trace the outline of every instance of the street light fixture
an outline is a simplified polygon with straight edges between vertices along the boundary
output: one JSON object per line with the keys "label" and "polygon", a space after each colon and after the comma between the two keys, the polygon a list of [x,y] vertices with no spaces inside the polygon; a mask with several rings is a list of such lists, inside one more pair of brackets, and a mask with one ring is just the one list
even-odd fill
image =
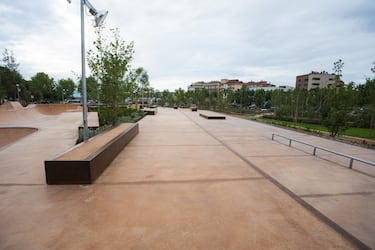
{"label": "street light fixture", "polygon": [[[95,27],[97,27],[101,26],[105,19],[108,13],[108,11],[97,11],[93,6],[88,0],[80,0],[80,4],[81,26],[81,51],[82,73],[82,91],[83,113],[83,140],[86,141],[88,140],[88,131],[87,112],[88,114],[87,105],[86,74],[85,63],[86,65],[85,58],[85,49],[84,26],[84,6],[86,6],[89,10],[90,14],[92,14],[95,18]],[[70,3],[71,3],[71,0],[66,0]]]}

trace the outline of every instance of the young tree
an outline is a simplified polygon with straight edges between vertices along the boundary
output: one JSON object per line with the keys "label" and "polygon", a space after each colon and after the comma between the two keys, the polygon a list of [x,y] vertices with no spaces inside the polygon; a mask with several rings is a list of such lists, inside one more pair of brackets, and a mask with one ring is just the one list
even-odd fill
{"label": "young tree", "polygon": [[135,79],[134,79],[138,89],[137,94],[138,92],[139,97],[141,97],[142,107],[144,107],[144,100],[147,96],[147,94],[149,90],[150,85],[149,84],[149,77],[147,72],[144,68],[140,67],[139,67],[134,71],[134,75]]}
{"label": "young tree", "polygon": [[124,40],[120,36],[118,29],[111,29],[112,37],[113,40],[109,42],[102,36],[103,28],[98,28],[97,31],[98,39],[94,41],[95,49],[88,52],[88,64],[93,74],[101,83],[101,94],[100,98],[102,102],[110,106],[113,112],[112,124],[115,124],[117,120],[118,106],[124,102],[124,85],[126,82],[124,79],[130,68],[130,61],[132,60],[134,52],[134,47],[133,42],[126,44]]}
{"label": "young tree", "polygon": [[[373,130],[373,135],[375,135],[375,77],[373,77],[367,79],[363,89],[363,92],[359,95],[364,99],[363,101],[364,107],[367,111],[369,115],[370,120],[369,122],[370,126]],[[375,62],[373,62],[373,66],[371,70],[375,75]]]}
{"label": "young tree", "polygon": [[70,78],[67,79],[60,79],[57,84],[56,89],[56,93],[58,97],[59,100],[61,96],[61,100],[63,101],[66,99],[72,98],[75,90],[76,88],[74,81]]}
{"label": "young tree", "polygon": [[30,85],[30,89],[35,101],[39,101],[46,100],[51,101],[54,97],[54,92],[55,86],[54,79],[49,77],[46,73],[42,72],[39,72],[31,78]]}
{"label": "young tree", "polygon": [[[98,81],[92,76],[90,76],[86,78],[86,89],[87,99],[90,100],[98,100],[99,98],[99,90],[100,92],[99,86],[100,88]],[[77,88],[79,93],[82,95],[82,88],[81,79],[79,82],[78,88]]]}
{"label": "young tree", "polygon": [[175,89],[174,95],[176,99],[176,105],[181,106],[186,104],[185,93],[186,92],[182,89],[180,88],[176,90]]}
{"label": "young tree", "polygon": [[334,65],[333,70],[335,74],[335,84],[336,86],[334,87],[338,87],[342,86],[342,80],[341,82],[342,73],[342,68],[343,70],[344,62],[343,63],[342,59],[337,60],[339,61],[334,62]]}
{"label": "young tree", "polygon": [[[10,70],[10,69],[6,67],[0,66],[0,103],[5,97],[9,100],[16,100],[19,94],[20,95],[26,94],[26,91],[25,82],[22,76],[16,71]],[[17,92],[17,91],[22,91],[18,93]],[[23,97],[22,100],[24,100]]]}
{"label": "young tree", "polygon": [[327,105],[324,110],[322,117],[323,121],[323,125],[327,127],[333,137],[339,134],[340,131],[346,130],[348,126],[350,101],[351,97],[348,96],[349,90],[343,86],[343,82],[341,81],[342,73],[342,69],[344,65],[343,61],[340,59],[334,63],[333,69],[335,73],[335,80],[336,84],[335,89],[331,89],[327,94]]}
{"label": "young tree", "polygon": [[258,89],[255,91],[254,100],[254,101],[256,105],[258,108],[262,108],[264,107],[265,97],[266,94],[264,89]]}
{"label": "young tree", "polygon": [[348,122],[350,118],[349,114],[350,110],[350,100],[349,93],[348,89],[344,87],[341,87],[337,89],[331,89],[327,94],[327,105],[325,109],[326,111],[324,115],[322,116],[323,120],[323,125],[326,126],[333,137],[339,134],[340,131],[345,131],[348,127]]}
{"label": "young tree", "polygon": [[0,104],[2,104],[5,98],[12,100],[16,100],[19,96],[23,103],[27,103],[26,97],[30,96],[29,95],[27,89],[25,85],[25,81],[22,77],[17,70],[19,65],[16,60],[12,51],[5,49],[3,53],[3,59],[2,57],[3,66],[0,66]]}
{"label": "young tree", "polygon": [[171,106],[173,103],[173,93],[172,93],[168,90],[164,90],[163,92],[162,90],[161,97],[161,105]]}
{"label": "young tree", "polygon": [[2,61],[4,62],[4,66],[10,70],[13,71],[17,71],[19,64],[20,63],[16,63],[16,59],[15,59],[13,51],[8,51],[6,48],[3,53],[3,57]]}

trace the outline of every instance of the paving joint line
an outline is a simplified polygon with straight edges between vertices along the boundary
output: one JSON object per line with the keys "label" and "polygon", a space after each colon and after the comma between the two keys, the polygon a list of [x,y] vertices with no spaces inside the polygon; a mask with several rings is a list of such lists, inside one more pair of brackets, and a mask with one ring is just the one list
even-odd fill
{"label": "paving joint line", "polygon": [[187,118],[195,123],[199,127],[214,139],[220,143],[242,160],[250,167],[252,168],[276,186],[281,190],[287,194],[298,203],[309,211],[324,223],[329,226],[342,236],[353,244],[360,249],[372,249],[356,237],[347,231],[314,207],[279,182],[268,174],[262,170],[250,161],[241,155],[233,149],[223,141],[218,138],[204,127],[184,113],[183,113]]}
{"label": "paving joint line", "polygon": [[375,194],[375,192],[353,192],[351,193],[336,193],[328,194],[330,193],[314,194],[305,194],[299,195],[299,197],[304,198],[312,198],[329,197],[341,196],[345,196],[366,195],[370,195]]}
{"label": "paving joint line", "polygon": [[44,184],[40,184],[24,183],[0,183],[0,187],[15,186],[47,186]]}
{"label": "paving joint line", "polygon": [[258,158],[269,157],[271,158],[276,157],[280,158],[280,157],[284,158],[293,157],[312,157],[308,155],[244,155],[246,156],[242,156],[245,157]]}
{"label": "paving joint line", "polygon": [[94,184],[96,185],[154,185],[173,184],[177,184],[198,183],[210,183],[227,182],[248,181],[252,181],[265,180],[265,178],[263,177],[246,177],[242,178],[228,178],[206,179],[202,179],[180,180],[162,180],[144,181],[122,182],[98,182]]}
{"label": "paving joint line", "polygon": [[174,144],[169,145],[167,144],[161,145],[157,144],[147,145],[146,144],[130,145],[130,144],[126,146],[129,147],[156,147],[154,146],[163,147],[213,147],[211,146],[217,147],[221,147],[224,145],[218,144],[199,144],[201,145],[195,144],[196,145],[190,144],[192,145],[184,144],[178,144],[172,145]]}

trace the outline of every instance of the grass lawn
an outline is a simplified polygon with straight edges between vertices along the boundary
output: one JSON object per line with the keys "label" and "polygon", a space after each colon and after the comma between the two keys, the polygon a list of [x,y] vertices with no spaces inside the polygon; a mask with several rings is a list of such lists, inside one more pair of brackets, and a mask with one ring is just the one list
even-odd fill
{"label": "grass lawn", "polygon": [[363,138],[370,139],[375,139],[374,133],[372,129],[364,128],[350,128],[343,132],[344,135],[350,136]]}
{"label": "grass lawn", "polygon": [[[256,121],[277,125],[285,127],[288,127],[305,131],[310,132],[317,132],[315,133],[324,132],[328,132],[327,128],[321,125],[315,124],[299,123],[286,121],[282,121],[273,119],[261,118],[257,118]],[[350,128],[342,132],[340,132],[340,135],[344,135],[349,136],[362,138],[374,140],[375,138],[374,134],[372,129],[366,128]]]}

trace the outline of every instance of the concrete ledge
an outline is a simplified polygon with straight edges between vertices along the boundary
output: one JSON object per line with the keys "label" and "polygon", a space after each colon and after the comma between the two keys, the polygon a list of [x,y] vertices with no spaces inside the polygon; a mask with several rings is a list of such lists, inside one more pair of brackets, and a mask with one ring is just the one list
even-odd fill
{"label": "concrete ledge", "polygon": [[212,115],[204,114],[200,113],[199,115],[204,118],[209,119],[226,119],[226,117],[222,115]]}
{"label": "concrete ledge", "polygon": [[81,143],[49,160],[45,160],[45,167],[46,181],[48,185],[59,184],[91,184],[96,180],[112,161],[123,149],[138,133],[139,129],[137,123],[128,123],[123,124],[92,138],[86,142]]}
{"label": "concrete ledge", "polygon": [[156,115],[157,113],[157,108],[145,108],[141,110],[143,111],[148,115]]}

